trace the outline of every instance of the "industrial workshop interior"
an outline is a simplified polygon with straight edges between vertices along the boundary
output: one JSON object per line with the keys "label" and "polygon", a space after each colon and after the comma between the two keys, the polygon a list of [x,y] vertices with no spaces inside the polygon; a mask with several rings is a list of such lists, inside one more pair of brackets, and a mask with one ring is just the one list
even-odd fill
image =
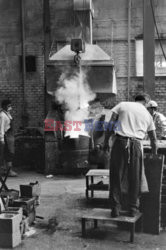
{"label": "industrial workshop interior", "polygon": [[0,0],[0,197],[0,249],[81,250],[135,249],[140,250],[166,250],[166,53],[166,0]]}

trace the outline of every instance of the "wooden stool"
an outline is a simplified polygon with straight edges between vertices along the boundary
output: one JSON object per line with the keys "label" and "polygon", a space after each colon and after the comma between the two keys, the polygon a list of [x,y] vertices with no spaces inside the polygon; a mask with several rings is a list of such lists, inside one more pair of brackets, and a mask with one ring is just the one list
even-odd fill
{"label": "wooden stool", "polygon": [[124,212],[119,216],[115,218],[112,218],[111,215],[111,210],[109,209],[94,209],[86,214],[85,214],[81,217],[82,233],[83,238],[86,234],[86,221],[89,220],[94,220],[94,228],[97,228],[98,222],[99,220],[104,221],[113,222],[124,223],[124,222],[130,225],[130,242],[132,242],[133,244],[134,241],[135,225],[138,220],[141,219],[141,226],[142,224],[142,213],[138,212],[135,217],[124,216],[126,212]]}
{"label": "wooden stool", "polygon": [[109,185],[107,184],[100,184],[94,183],[94,178],[96,177],[100,177],[104,176],[109,177],[109,170],[107,169],[101,170],[103,169],[92,169],[91,171],[90,169],[86,175],[86,197],[88,200],[89,196],[89,190],[91,193],[91,198],[95,197],[94,196],[94,192],[95,190],[102,191],[108,191],[109,189]]}

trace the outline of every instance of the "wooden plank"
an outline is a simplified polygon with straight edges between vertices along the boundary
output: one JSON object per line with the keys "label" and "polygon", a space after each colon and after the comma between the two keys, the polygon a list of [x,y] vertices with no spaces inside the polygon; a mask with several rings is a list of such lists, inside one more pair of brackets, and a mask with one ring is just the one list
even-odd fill
{"label": "wooden plank", "polygon": [[[157,140],[157,144],[158,148],[162,148],[162,149],[166,148],[166,140]],[[143,144],[144,148],[151,148],[150,143],[150,141],[148,140],[143,140]]]}
{"label": "wooden plank", "polygon": [[142,210],[144,216],[143,229],[145,233],[159,234],[160,228],[161,198],[161,186],[163,170],[163,163],[164,157],[161,155],[152,156],[151,154],[147,154],[145,157],[144,161],[145,167],[145,172],[147,179],[149,189],[149,193],[142,195],[141,204],[141,212]]}
{"label": "wooden plank", "polygon": [[90,169],[86,175],[87,176],[109,176],[109,170],[107,169],[104,170],[100,169],[92,169],[91,171]]}
{"label": "wooden plank", "polygon": [[135,217],[130,217],[125,215],[127,214],[125,212],[121,214],[118,217],[114,218],[111,217],[111,210],[109,209],[93,209],[93,210],[88,212],[88,213],[82,215],[82,218],[89,219],[95,219],[99,220],[108,221],[123,222],[134,223],[142,216],[142,213],[138,212]]}

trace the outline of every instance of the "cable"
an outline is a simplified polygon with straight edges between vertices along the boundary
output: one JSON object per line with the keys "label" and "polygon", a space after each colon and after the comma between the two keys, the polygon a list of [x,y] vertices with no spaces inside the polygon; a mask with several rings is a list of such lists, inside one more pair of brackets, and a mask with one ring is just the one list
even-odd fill
{"label": "cable", "polygon": [[166,55],[164,51],[162,43],[160,37],[157,25],[155,16],[154,12],[153,3],[152,5],[152,0],[150,0],[150,1],[152,12],[154,22],[157,34],[160,46],[165,60],[166,62]]}

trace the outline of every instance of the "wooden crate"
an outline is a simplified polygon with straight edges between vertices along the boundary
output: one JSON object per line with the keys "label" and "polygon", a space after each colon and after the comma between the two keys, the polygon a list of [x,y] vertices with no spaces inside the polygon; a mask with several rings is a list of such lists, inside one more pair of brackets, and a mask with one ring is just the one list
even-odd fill
{"label": "wooden crate", "polygon": [[158,155],[154,156],[150,154],[146,154],[145,157],[144,161],[145,167],[145,172],[147,179],[149,190],[149,192],[142,195],[141,202],[141,210],[143,214],[144,218],[143,229],[145,233],[159,234],[161,227],[161,204],[162,184],[163,171],[164,161],[164,156],[162,155]]}

